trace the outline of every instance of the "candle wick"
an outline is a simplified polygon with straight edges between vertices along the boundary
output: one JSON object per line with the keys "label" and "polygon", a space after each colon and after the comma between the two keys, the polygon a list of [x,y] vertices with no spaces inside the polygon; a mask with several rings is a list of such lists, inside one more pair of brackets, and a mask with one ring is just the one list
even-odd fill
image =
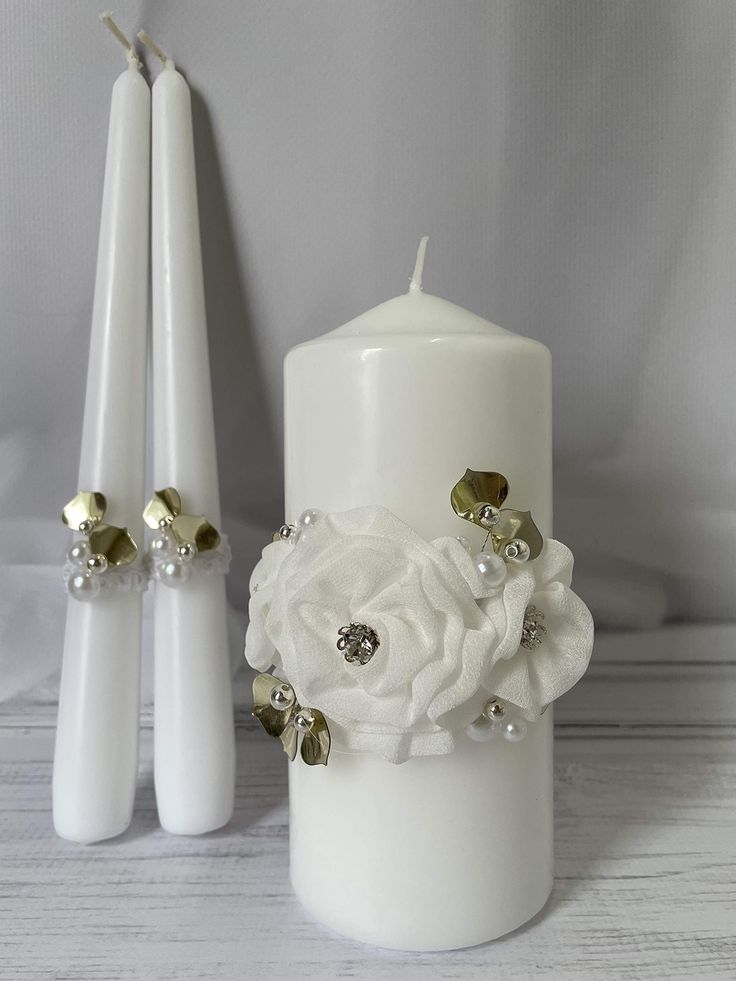
{"label": "candle wick", "polygon": [[409,292],[414,293],[422,291],[422,281],[424,264],[428,240],[428,236],[423,236],[420,240],[418,248],[415,267],[410,283]]}
{"label": "candle wick", "polygon": [[140,40],[164,65],[167,69],[174,69],[175,65],[174,62],[148,34],[144,31],[140,30],[137,35]]}
{"label": "candle wick", "polygon": [[114,21],[112,15],[112,11],[104,12],[99,15],[100,21],[106,26],[125,49],[128,62],[130,66],[140,69],[141,62],[132,44]]}

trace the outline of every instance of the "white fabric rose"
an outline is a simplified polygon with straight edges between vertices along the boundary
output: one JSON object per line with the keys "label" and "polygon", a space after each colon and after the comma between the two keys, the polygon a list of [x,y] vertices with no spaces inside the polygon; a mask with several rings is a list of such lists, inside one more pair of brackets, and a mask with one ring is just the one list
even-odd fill
{"label": "white fabric rose", "polygon": [[[543,551],[537,559],[522,566],[510,566],[503,589],[502,598],[506,626],[500,637],[493,666],[483,682],[488,691],[518,707],[527,720],[536,720],[546,706],[574,686],[588,667],[593,645],[593,623],[591,615],[584,603],[570,588],[574,556],[566,546],[554,540],[546,540]],[[531,604],[544,614],[543,624],[546,629],[540,646],[530,650],[520,645],[525,611]],[[496,598],[489,602],[493,615],[497,616]]]}
{"label": "white fabric rose", "polygon": [[[327,718],[335,744],[342,750],[374,752],[393,762],[401,762],[412,756],[445,754],[454,748],[453,732],[466,726],[480,714],[485,696],[482,685],[492,666],[500,638],[507,633],[500,590],[487,587],[461,543],[450,537],[428,543],[383,507],[366,507],[324,517],[294,544],[279,542],[267,546],[251,580],[250,624],[246,640],[246,656],[251,665],[262,672],[274,664],[276,673],[288,678],[301,704],[320,709]],[[336,647],[339,629],[353,622],[366,624],[377,633],[380,644],[368,664],[348,663]]]}

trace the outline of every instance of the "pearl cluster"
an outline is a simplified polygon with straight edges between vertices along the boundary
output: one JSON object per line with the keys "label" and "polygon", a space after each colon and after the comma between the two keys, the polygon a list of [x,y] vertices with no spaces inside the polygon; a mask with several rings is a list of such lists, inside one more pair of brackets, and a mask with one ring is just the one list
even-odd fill
{"label": "pearl cluster", "polygon": [[194,542],[178,542],[169,527],[170,521],[162,518],[158,531],[149,543],[149,554],[154,577],[160,582],[172,588],[180,588],[190,580],[194,572],[218,572],[227,573],[230,559],[230,552],[225,536],[221,537],[220,543],[216,549],[200,552]]}
{"label": "pearl cluster", "polygon": [[162,583],[173,588],[179,588],[190,580],[192,573],[192,563],[199,553],[195,542],[186,542],[178,544],[169,527],[172,522],[172,518],[162,518],[159,523],[159,530],[153,538],[149,546],[149,552],[151,556],[156,577]]}
{"label": "pearl cluster", "polygon": [[129,564],[119,568],[110,564],[104,555],[92,552],[89,542],[80,538],[67,550],[64,577],[67,592],[75,599],[82,602],[89,602],[98,597],[102,591],[116,590],[121,591],[139,590],[144,591],[147,585],[148,575],[145,567],[139,563],[133,566]]}
{"label": "pearl cluster", "polygon": [[486,742],[495,738],[500,734],[509,742],[515,743],[523,740],[527,733],[527,723],[521,716],[511,716],[505,703],[497,698],[493,697],[487,701],[480,716],[466,728],[465,732],[470,739],[477,742]]}
{"label": "pearl cluster", "polygon": [[[67,552],[67,560],[71,568],[67,581],[67,589],[74,598],[81,601],[89,601],[98,596],[102,588],[101,577],[108,571],[109,565],[106,556],[100,553],[93,553],[87,540],[81,539],[74,542]],[[89,529],[81,527],[82,531],[92,530],[92,522],[83,522],[89,525]]]}

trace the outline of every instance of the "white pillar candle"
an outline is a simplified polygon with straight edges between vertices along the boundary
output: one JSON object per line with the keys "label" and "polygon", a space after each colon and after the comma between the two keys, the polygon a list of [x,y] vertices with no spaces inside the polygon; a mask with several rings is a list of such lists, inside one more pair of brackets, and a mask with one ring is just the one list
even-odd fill
{"label": "white pillar candle", "polygon": [[[127,528],[142,549],[142,509],[144,490],[150,162],[150,91],[131,52],[129,66],[113,86],[100,228],[78,490],[102,492],[108,501],[104,521]],[[57,834],[72,841],[91,842],[119,835],[129,826],[133,808],[138,759],[141,592],[104,592],[89,603],[69,598],[64,646],[53,775],[53,818]]]}
{"label": "white pillar candle", "polygon": [[[184,514],[204,514],[220,532],[220,510],[198,211],[190,93],[186,82],[168,58],[153,87],[152,223],[154,487],[174,486],[181,495]],[[235,749],[224,574],[195,574],[177,589],[158,583],[155,592],[155,672],[154,761],[157,807],[163,828],[175,834],[200,834],[223,826],[231,817],[234,803]]]}
{"label": "white pillar candle", "polygon": [[[467,469],[500,471],[509,479],[509,507],[531,511],[543,535],[551,534],[551,384],[549,351],[540,343],[510,333],[442,299],[420,292],[422,255],[410,290],[320,338],[292,349],[285,363],[286,516],[291,523],[308,507],[333,512],[371,504],[385,505],[429,540],[446,534],[470,537],[480,551],[483,533],[457,517],[450,507],[450,490]],[[345,754],[333,749],[327,766],[307,767],[297,759],[289,768],[292,884],[301,901],[323,923],[354,938],[385,947],[423,950],[446,949],[482,943],[518,927],[543,907],[552,887],[552,710],[547,711],[521,743],[473,743],[461,733],[456,749],[448,756],[415,758],[397,766],[375,756]]]}

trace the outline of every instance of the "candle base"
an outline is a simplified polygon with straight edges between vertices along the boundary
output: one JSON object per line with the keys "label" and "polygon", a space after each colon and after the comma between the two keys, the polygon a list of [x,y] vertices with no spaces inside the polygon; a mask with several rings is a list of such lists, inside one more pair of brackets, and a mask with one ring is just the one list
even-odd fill
{"label": "candle base", "polygon": [[521,926],[541,910],[551,894],[553,875],[552,709],[530,728],[525,741],[511,745],[500,738],[490,743],[474,743],[462,737],[454,752],[444,757],[418,758],[397,766],[378,758],[333,752],[326,767],[307,767],[296,760],[290,767],[291,882],[298,899],[319,922],[352,939],[385,948],[419,951],[447,950],[477,945],[499,937]]}

